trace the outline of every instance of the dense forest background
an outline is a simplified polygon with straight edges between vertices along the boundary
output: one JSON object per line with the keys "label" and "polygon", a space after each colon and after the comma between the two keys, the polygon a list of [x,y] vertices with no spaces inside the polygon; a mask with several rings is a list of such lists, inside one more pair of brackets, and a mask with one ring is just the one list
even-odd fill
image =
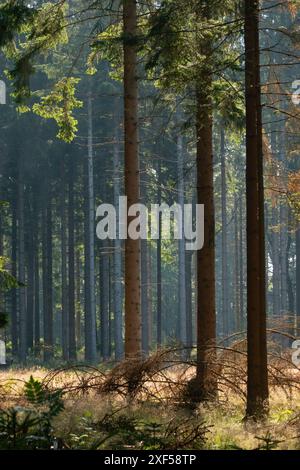
{"label": "dense forest background", "polygon": [[[20,285],[1,293],[1,316],[9,363],[22,365],[45,364],[54,367],[67,363],[110,364],[139,351],[144,358],[161,348],[176,349],[183,359],[198,360],[197,376],[206,378],[197,385],[207,388],[206,350],[212,346],[220,348],[245,347],[248,310],[248,340],[256,330],[261,335],[250,351],[258,352],[260,373],[264,373],[264,335],[266,325],[271,349],[290,349],[299,332],[300,304],[300,236],[299,213],[300,170],[298,125],[300,100],[299,35],[299,2],[283,0],[206,2],[202,1],[126,2],[110,1],[36,1],[24,6],[23,2],[7,1],[0,6],[0,44],[2,48],[0,78],[7,84],[7,103],[0,106],[0,247],[1,271],[10,272]],[[96,207],[102,203],[111,203],[118,209],[118,197],[124,194],[145,204],[205,203],[205,246],[199,253],[185,250],[185,240],[148,239],[129,246],[121,240],[99,240],[96,236]],[[258,141],[251,158],[251,118],[255,119]],[[251,228],[259,230],[260,251],[251,250]],[[262,378],[252,404],[268,397]],[[254,269],[258,257],[261,269],[255,289],[249,268]],[[258,155],[258,187],[248,170]],[[257,307],[258,317],[251,315],[256,298],[262,302]],[[257,193],[257,227],[252,221]],[[264,170],[264,179],[259,181],[259,164]],[[257,356],[248,356],[248,368],[252,357],[255,371]],[[256,72],[256,88],[251,83]],[[264,194],[258,190],[264,181]]]}

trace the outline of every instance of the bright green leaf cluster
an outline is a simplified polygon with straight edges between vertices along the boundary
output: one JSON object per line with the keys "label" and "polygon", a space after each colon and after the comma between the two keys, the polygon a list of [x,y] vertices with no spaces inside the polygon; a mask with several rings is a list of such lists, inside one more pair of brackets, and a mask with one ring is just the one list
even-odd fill
{"label": "bright green leaf cluster", "polygon": [[42,97],[41,102],[33,104],[33,111],[38,115],[44,118],[50,119],[54,119],[58,126],[59,130],[57,137],[67,142],[69,142],[73,140],[76,134],[78,121],[76,119],[73,115],[73,110],[82,106],[82,102],[76,99],[75,94],[77,84],[80,80],[73,77],[65,77],[54,85],[53,89],[49,95]]}

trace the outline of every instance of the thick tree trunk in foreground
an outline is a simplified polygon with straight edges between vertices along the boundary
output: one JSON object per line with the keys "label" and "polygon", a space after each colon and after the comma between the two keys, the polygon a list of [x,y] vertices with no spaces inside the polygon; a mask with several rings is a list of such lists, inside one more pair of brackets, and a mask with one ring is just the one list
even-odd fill
{"label": "thick tree trunk in foreground", "polygon": [[216,382],[213,372],[212,363],[214,362],[216,334],[215,293],[215,228],[213,182],[213,160],[212,137],[212,104],[210,96],[211,88],[211,74],[210,69],[203,73],[203,79],[197,90],[197,204],[204,204],[204,245],[202,249],[197,251],[197,380],[199,399],[204,400],[214,397],[216,393]]}
{"label": "thick tree trunk in foreground", "polygon": [[[195,401],[201,401],[215,399],[217,392],[216,376],[214,374],[216,336],[215,280],[215,221],[214,198],[213,165],[213,151],[212,130],[213,124],[212,91],[213,68],[212,59],[212,45],[210,36],[203,37],[200,32],[198,49],[200,54],[206,58],[201,68],[196,86],[196,135],[197,141],[196,152],[197,174],[197,196],[196,203],[204,205],[204,244],[202,249],[197,251],[197,362],[195,386]],[[211,18],[211,6],[208,2],[201,9],[202,1],[197,8],[200,21]]]}
{"label": "thick tree trunk in foreground", "polygon": [[248,285],[247,306],[248,332],[247,336],[248,352],[247,410],[245,416],[259,418],[265,415],[267,409],[268,395],[267,360],[266,331],[265,267],[264,213],[263,192],[263,162],[260,87],[259,58],[259,2],[255,0],[245,0],[245,28],[246,78],[246,189],[247,211],[247,279]]}
{"label": "thick tree trunk in foreground", "polygon": [[[128,199],[128,207],[139,202],[140,196],[140,178],[138,148],[138,94],[137,71],[137,49],[135,44],[137,32],[137,8],[135,0],[124,0],[123,5],[124,43],[124,115],[125,149],[125,194]],[[141,357],[141,308],[140,279],[140,240],[134,240],[127,238],[125,244],[125,357]],[[128,217],[128,226],[133,218]]]}

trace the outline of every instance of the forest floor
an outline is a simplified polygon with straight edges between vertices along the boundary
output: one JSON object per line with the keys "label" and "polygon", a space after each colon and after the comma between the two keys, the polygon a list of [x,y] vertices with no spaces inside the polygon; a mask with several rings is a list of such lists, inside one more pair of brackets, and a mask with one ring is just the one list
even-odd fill
{"label": "forest floor", "polygon": [[270,382],[270,410],[268,419],[262,423],[244,422],[245,403],[244,386],[236,387],[238,381],[243,382],[244,377],[232,377],[226,371],[228,382],[234,386],[219,386],[220,391],[217,402],[194,407],[185,402],[184,396],[187,382],[194,372],[194,368],[186,365],[168,365],[155,371],[153,362],[149,361],[138,371],[124,363],[106,371],[95,368],[82,366],[54,370],[40,367],[24,368],[13,368],[0,371],[0,411],[16,406],[27,407],[24,395],[24,385],[32,376],[37,379],[49,390],[63,390],[63,400],[64,408],[51,422],[52,434],[61,447],[73,449],[249,449],[300,449],[300,373],[297,369],[288,371],[289,380]]}

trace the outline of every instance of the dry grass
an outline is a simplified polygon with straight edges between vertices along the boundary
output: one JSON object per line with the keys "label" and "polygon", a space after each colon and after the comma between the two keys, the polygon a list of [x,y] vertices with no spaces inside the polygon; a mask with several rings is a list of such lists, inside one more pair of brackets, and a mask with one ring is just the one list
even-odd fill
{"label": "dry grass", "polygon": [[182,361],[177,351],[160,351],[143,362],[126,361],[105,372],[97,368],[84,366],[53,370],[39,368],[6,370],[0,372],[0,407],[6,407],[24,402],[22,392],[24,383],[31,375],[41,380],[48,389],[64,389],[65,409],[54,423],[55,433],[61,437],[81,432],[82,422],[90,420],[97,421],[112,413],[123,413],[143,420],[160,423],[170,421],[175,416],[187,417],[193,414],[193,419],[204,420],[209,429],[206,438],[206,448],[215,449],[230,449],[235,448],[254,449],[265,442],[266,436],[278,442],[276,447],[280,449],[295,449],[300,447],[300,371],[291,364],[289,352],[280,353],[273,348],[269,360],[270,398],[270,413],[267,421],[259,424],[243,422],[245,403],[246,375],[246,359],[244,342],[240,341],[230,348],[220,348],[212,361],[211,367],[218,379],[218,402],[202,405],[192,412],[183,401],[187,384],[195,373],[195,365],[193,361]]}

